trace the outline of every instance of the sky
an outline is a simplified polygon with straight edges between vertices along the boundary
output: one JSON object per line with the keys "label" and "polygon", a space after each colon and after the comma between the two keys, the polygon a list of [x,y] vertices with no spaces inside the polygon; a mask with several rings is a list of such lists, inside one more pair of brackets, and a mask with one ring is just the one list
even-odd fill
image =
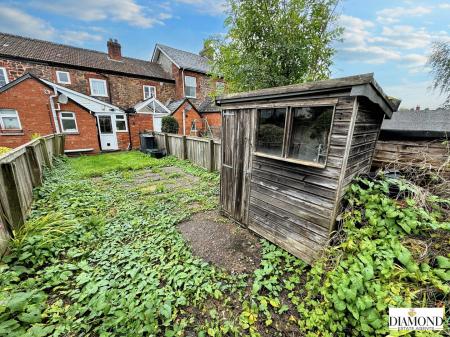
{"label": "sky", "polygon": [[[226,16],[226,7],[223,0],[53,0],[0,0],[0,31],[25,36],[102,51],[106,51],[107,38],[116,38],[122,44],[122,55],[149,60],[156,42],[197,53],[201,50],[204,39],[209,36],[226,32],[223,22]],[[335,42],[336,53],[331,77],[339,77],[371,72],[387,94],[402,99],[401,107],[408,108],[417,106],[435,108],[443,102],[443,97],[430,90],[432,77],[426,63],[433,41],[450,41],[450,0],[401,0],[397,1],[379,0],[343,0],[338,8],[339,24],[345,28],[342,41]]]}

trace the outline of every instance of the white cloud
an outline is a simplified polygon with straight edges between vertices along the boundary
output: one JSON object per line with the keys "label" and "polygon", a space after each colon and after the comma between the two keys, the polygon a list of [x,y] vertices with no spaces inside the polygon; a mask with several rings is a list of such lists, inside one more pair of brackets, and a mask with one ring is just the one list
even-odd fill
{"label": "white cloud", "polygon": [[437,6],[437,7],[441,9],[450,9],[450,3],[442,3]]}
{"label": "white cloud", "polygon": [[99,41],[103,40],[103,36],[97,34],[93,34],[83,31],[75,31],[71,30],[69,31],[65,31],[63,32],[59,35],[63,43],[81,45],[85,42],[88,41]]}
{"label": "white cloud", "polygon": [[181,3],[191,5],[198,11],[202,13],[205,13],[211,15],[221,15],[225,13],[226,9],[226,2],[223,0],[175,0],[179,3]]}
{"label": "white cloud", "polygon": [[16,8],[6,6],[2,6],[0,12],[0,31],[19,35],[23,35],[43,39],[52,39],[55,35],[55,30],[48,22],[32,16]]}
{"label": "white cloud", "polygon": [[388,8],[381,10],[377,12],[377,21],[384,23],[391,24],[399,21],[403,17],[412,17],[421,16],[432,12],[432,7],[416,6],[418,7],[398,7]]}
{"label": "white cloud", "polygon": [[56,2],[52,2],[41,0],[35,0],[31,3],[36,7],[62,15],[68,16],[86,21],[97,21],[108,20],[125,22],[132,26],[144,28],[149,28],[157,24],[163,24],[163,20],[169,18],[168,14],[163,15],[160,8],[156,13],[148,6],[142,6],[138,4],[133,0],[80,0],[76,1],[68,0],[60,0]]}

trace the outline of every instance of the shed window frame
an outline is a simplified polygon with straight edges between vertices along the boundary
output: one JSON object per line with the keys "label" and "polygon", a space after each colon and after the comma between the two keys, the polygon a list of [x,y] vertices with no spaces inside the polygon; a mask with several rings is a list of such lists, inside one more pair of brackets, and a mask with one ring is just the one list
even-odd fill
{"label": "shed window frame", "polygon": [[[90,86],[90,90],[91,96],[98,97],[109,97],[108,92],[108,90],[106,80],[102,79],[94,78],[90,78],[89,81]],[[95,94],[93,88],[93,84],[94,82],[101,83],[103,84],[104,92],[104,94]]]}
{"label": "shed window frame", "polygon": [[[259,122],[259,111],[267,108],[263,107],[256,109],[256,125],[254,137],[255,137],[255,146],[253,154],[257,156],[293,163],[316,168],[325,168],[327,164],[328,160],[332,131],[333,133],[334,120],[336,109],[336,104],[331,104],[318,104],[298,105],[294,104],[291,106],[273,106],[272,109],[285,109],[286,111],[284,130],[282,149],[281,156],[273,155],[262,152],[256,150],[256,145]],[[292,138],[293,115],[293,109],[298,108],[316,108],[319,107],[329,107],[333,109],[327,143],[327,152],[323,163],[316,162],[308,160],[289,158],[289,149]]]}
{"label": "shed window frame", "polygon": [[7,71],[5,67],[0,67],[0,72],[3,73],[4,82],[6,83],[2,84],[0,82],[0,87],[1,87],[9,83],[8,75]]}
{"label": "shed window frame", "polygon": [[[59,113],[60,125],[61,123],[61,128],[64,134],[77,134],[79,133],[78,128],[76,117],[76,115],[74,112],[68,111],[62,111]],[[75,124],[75,129],[65,129],[63,121],[65,120],[73,120]],[[64,114],[69,114],[73,115],[71,117],[65,116],[62,115]]]}
{"label": "shed window frame", "polygon": [[[58,83],[63,84],[71,84],[71,82],[70,73],[66,71],[56,71],[57,81]],[[63,74],[67,75],[67,81],[62,81],[60,75]]]}
{"label": "shed window frame", "polygon": [[[3,131],[23,131],[18,111],[14,109],[0,109],[1,112],[3,112],[0,116],[0,130]],[[20,128],[6,128],[5,125],[3,118],[13,118],[17,119],[17,123],[19,127]]]}

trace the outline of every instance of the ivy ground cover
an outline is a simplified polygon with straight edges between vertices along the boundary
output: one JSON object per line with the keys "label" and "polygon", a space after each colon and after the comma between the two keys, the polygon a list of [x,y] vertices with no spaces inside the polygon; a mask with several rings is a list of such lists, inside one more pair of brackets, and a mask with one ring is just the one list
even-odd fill
{"label": "ivy ground cover", "polygon": [[[410,184],[396,186],[403,191],[401,201],[390,195],[391,185],[399,182],[375,181],[361,181],[353,185],[347,197],[347,209],[343,215],[343,227],[333,247],[311,269],[298,259],[262,239],[261,265],[249,274],[231,274],[196,257],[180,234],[177,225],[196,213],[218,208],[218,175],[170,157],[157,160],[136,152],[123,153],[61,160],[51,172],[47,172],[44,185],[36,191],[35,201],[29,219],[12,244],[10,253],[2,259],[0,266],[0,336],[102,336],[387,336],[387,309],[389,305],[408,306],[442,305],[448,302],[449,285],[448,237],[448,212],[450,202],[433,196],[417,197],[419,193]],[[422,242],[428,243],[424,254]]]}

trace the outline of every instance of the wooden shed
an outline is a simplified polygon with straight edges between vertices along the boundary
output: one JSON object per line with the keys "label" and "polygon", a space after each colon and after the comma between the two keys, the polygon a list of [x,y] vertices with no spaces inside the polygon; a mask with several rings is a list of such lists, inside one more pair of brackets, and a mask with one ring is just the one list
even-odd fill
{"label": "wooden shed", "polygon": [[222,107],[222,155],[220,200],[222,211],[236,221],[309,263],[313,261],[328,242],[335,225],[335,221],[343,195],[347,187],[355,176],[369,171],[383,118],[390,118],[400,102],[385,95],[371,73],[355,76],[259,90],[227,95],[217,99],[216,104]]}

